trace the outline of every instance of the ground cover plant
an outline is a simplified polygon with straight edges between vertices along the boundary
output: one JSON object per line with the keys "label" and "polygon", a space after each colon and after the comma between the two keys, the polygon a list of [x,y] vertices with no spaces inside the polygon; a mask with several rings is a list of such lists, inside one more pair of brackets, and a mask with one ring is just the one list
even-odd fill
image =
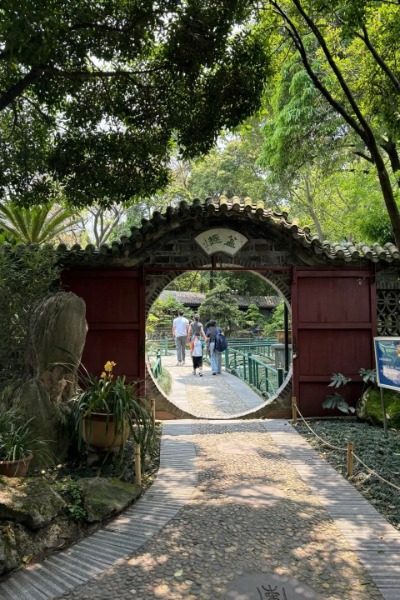
{"label": "ground cover plant", "polygon": [[[348,442],[354,442],[354,453],[369,467],[382,477],[400,488],[400,431],[390,428],[386,439],[382,428],[352,419],[333,419],[331,420],[309,420],[310,427],[324,440],[337,447],[346,448]],[[398,490],[383,482],[355,460],[353,476],[348,480],[395,528],[400,529],[400,494]],[[296,430],[306,438],[316,451],[340,473],[346,477],[346,453],[334,450],[324,444],[310,432],[304,424],[299,423]]]}
{"label": "ground cover plant", "polygon": [[[120,453],[108,452],[98,455],[96,460],[82,449],[79,454],[64,463],[37,473],[38,476],[43,476],[49,481],[53,482],[56,487],[70,481],[75,481],[81,478],[100,477],[116,478],[128,483],[135,483],[135,466],[134,461],[135,441],[130,437]],[[143,458],[142,483],[142,488],[146,489],[152,482],[158,470],[161,433],[162,429],[160,423],[155,423],[152,443],[147,446],[146,453]]]}

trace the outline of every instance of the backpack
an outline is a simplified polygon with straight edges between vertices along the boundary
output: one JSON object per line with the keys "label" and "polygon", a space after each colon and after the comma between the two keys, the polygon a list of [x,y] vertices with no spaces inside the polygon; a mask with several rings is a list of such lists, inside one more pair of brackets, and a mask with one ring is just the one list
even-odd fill
{"label": "backpack", "polygon": [[219,331],[216,335],[215,340],[215,345],[214,347],[216,351],[222,352],[226,350],[227,348],[227,341],[225,335],[220,332]]}

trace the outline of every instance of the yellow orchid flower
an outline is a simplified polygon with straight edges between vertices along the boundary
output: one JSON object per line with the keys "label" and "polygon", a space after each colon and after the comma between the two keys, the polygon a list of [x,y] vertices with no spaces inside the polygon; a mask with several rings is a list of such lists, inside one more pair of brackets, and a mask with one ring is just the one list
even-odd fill
{"label": "yellow orchid flower", "polygon": [[117,364],[113,361],[107,361],[104,366],[104,371],[107,373],[111,373],[113,369],[116,365]]}

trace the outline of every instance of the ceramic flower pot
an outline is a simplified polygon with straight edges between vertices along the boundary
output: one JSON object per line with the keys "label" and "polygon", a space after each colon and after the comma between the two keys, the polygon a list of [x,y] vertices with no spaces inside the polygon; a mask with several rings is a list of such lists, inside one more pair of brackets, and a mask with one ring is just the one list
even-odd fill
{"label": "ceramic flower pot", "polygon": [[113,415],[105,413],[92,413],[83,419],[82,430],[82,436],[85,442],[91,447],[96,449],[105,451],[115,449],[119,449],[127,440],[129,436],[129,428],[128,423],[124,423],[122,429],[118,430]]}
{"label": "ceramic flower pot", "polygon": [[32,453],[25,457],[17,460],[5,461],[0,461],[0,475],[11,477],[25,477],[27,473],[28,469],[33,457]]}

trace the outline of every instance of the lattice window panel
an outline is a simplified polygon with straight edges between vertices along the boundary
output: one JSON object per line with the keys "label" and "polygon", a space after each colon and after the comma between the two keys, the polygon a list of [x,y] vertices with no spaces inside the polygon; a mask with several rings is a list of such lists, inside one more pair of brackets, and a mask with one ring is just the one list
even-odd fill
{"label": "lattice window panel", "polygon": [[378,335],[385,336],[400,336],[400,289],[377,289],[377,329]]}

